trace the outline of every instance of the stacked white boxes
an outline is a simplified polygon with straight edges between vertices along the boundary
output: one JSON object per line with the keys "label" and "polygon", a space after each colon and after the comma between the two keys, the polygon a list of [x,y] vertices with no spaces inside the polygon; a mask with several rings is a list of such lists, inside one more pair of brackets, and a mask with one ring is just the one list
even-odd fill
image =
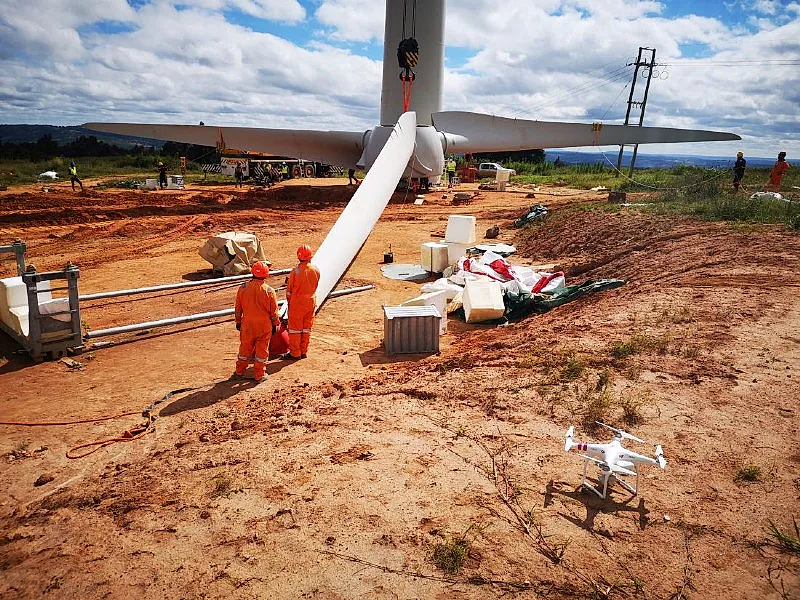
{"label": "stacked white boxes", "polygon": [[460,215],[452,215],[448,217],[448,222],[445,234],[445,242],[447,246],[448,254],[447,260],[449,265],[455,265],[460,258],[466,255],[466,251],[476,243],[476,219],[474,216]]}
{"label": "stacked white boxes", "polygon": [[421,245],[421,265],[426,271],[430,272],[441,273],[449,265],[448,260],[448,245],[435,242],[428,242]]}
{"label": "stacked white boxes", "polygon": [[447,242],[448,260],[448,265],[456,265],[459,259],[467,255],[467,249],[473,247],[473,244],[469,244],[453,242]]}
{"label": "stacked white boxes", "polygon": [[445,241],[449,243],[474,244],[476,240],[476,217],[465,215],[452,215],[448,217],[448,222],[445,234]]}

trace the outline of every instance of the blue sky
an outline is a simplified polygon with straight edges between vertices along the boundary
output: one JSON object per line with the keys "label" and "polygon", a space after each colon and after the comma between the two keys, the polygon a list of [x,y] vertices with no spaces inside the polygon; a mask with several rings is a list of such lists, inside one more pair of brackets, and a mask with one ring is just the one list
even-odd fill
{"label": "blue sky", "polygon": [[[106,0],[100,3],[87,0],[0,0],[0,123],[76,124],[93,120],[194,123],[200,120],[227,125],[365,130],[377,123],[380,99],[384,6],[383,0]],[[640,46],[656,48],[659,77],[652,85],[644,124],[731,131],[743,136],[742,142],[641,147],[641,151],[726,155],[742,148],[748,155],[773,156],[780,149],[800,156],[800,0],[661,1],[643,0],[449,0],[446,10],[444,108],[531,119],[619,123],[624,116],[632,71],[628,66]]]}

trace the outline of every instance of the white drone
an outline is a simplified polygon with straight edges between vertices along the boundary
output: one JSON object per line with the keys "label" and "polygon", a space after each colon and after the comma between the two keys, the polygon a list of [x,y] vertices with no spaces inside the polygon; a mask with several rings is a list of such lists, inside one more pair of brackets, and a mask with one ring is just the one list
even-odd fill
{"label": "white drone", "polygon": [[[580,454],[584,459],[583,478],[582,485],[596,494],[602,499],[606,499],[609,479],[613,477],[619,484],[633,495],[637,495],[639,474],[638,465],[643,464],[658,465],[661,469],[665,469],[666,463],[661,446],[657,444],[654,457],[650,457],[630,451],[622,446],[622,440],[628,439],[645,444],[643,440],[624,431],[605,424],[598,421],[597,424],[615,432],[614,438],[611,442],[603,444],[580,442],[574,440],[574,427],[570,426],[565,437],[565,452],[575,448],[587,454]],[[600,471],[598,478],[598,483],[602,483],[602,492],[587,482],[586,474],[587,466],[590,461],[598,464]],[[623,480],[621,476],[636,476],[636,485],[632,486]]]}

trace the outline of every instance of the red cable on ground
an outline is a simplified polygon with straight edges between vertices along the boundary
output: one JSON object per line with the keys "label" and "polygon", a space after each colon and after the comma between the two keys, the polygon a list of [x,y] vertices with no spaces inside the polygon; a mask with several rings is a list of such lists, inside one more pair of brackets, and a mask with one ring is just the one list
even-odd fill
{"label": "red cable on ground", "polygon": [[[96,422],[110,420],[126,416],[137,415],[145,416],[148,420],[134,428],[126,430],[119,436],[73,446],[66,453],[66,457],[70,459],[82,458],[116,442],[126,442],[135,440],[143,436],[152,428],[156,418],[152,413],[157,405],[163,403],[174,395],[200,389],[200,387],[188,387],[170,391],[160,399],[154,402],[142,411],[129,412],[100,418],[60,422],[0,422],[0,425],[19,426],[54,426]],[[93,447],[97,446],[90,451],[75,455],[73,454],[76,450]]]}
{"label": "red cable on ground", "polygon": [[[85,457],[105,447],[118,442],[126,442],[135,440],[143,436],[150,428],[152,421],[147,421],[138,427],[126,431],[120,436],[86,443],[74,446],[66,452],[66,457],[70,459],[76,459]],[[82,448],[89,448],[93,446],[97,446],[95,448],[86,452],[76,455],[72,453]]]}
{"label": "red cable on ground", "polygon": [[0,425],[33,427],[38,426],[59,426],[77,424],[97,422],[116,419],[122,417],[141,414],[141,411],[135,411],[133,412],[123,413],[115,415],[93,419],[87,419],[71,421],[57,422],[0,422]]}

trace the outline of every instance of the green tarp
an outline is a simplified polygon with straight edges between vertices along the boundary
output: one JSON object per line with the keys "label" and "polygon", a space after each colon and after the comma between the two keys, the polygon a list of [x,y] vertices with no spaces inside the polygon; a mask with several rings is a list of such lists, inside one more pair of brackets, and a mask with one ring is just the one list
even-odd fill
{"label": "green tarp", "polygon": [[505,292],[504,301],[506,308],[505,317],[510,320],[516,320],[533,313],[543,313],[588,294],[611,289],[624,285],[627,281],[616,279],[604,279],[600,280],[589,280],[579,285],[567,286],[552,294],[534,294]]}

